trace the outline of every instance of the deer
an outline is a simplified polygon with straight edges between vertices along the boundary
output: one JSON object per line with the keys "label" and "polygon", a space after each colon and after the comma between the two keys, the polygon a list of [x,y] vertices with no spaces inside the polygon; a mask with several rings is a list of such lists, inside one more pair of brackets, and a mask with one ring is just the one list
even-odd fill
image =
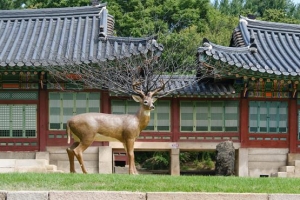
{"label": "deer", "polygon": [[147,126],[150,120],[150,111],[155,109],[154,102],[158,99],[153,96],[165,88],[165,83],[161,79],[161,85],[152,91],[149,91],[146,95],[142,90],[140,85],[140,89],[137,88],[142,82],[133,82],[132,85],[133,90],[136,94],[132,95],[133,100],[141,104],[136,114],[118,114],[96,113],[85,113],[72,116],[67,122],[66,130],[68,137],[68,145],[70,142],[71,133],[75,141],[70,147],[66,149],[68,155],[70,166],[70,173],[76,173],[74,165],[74,157],[76,157],[81,167],[82,172],[86,174],[87,172],[84,165],[83,156],[83,152],[92,144],[94,140],[101,141],[120,141],[123,145],[128,157],[129,165],[129,174],[138,174],[135,164],[134,153],[134,144],[141,131]]}

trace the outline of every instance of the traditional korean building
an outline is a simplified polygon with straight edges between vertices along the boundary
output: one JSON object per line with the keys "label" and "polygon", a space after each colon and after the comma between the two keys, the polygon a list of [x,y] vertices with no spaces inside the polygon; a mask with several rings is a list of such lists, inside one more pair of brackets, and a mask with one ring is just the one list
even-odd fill
{"label": "traditional korean building", "polygon": [[[199,48],[199,61],[202,67],[217,69],[221,78],[213,80],[216,82],[221,81],[227,81],[232,82],[236,92],[239,96],[236,101],[239,112],[238,125],[238,139],[240,143],[239,154],[240,163],[245,166],[245,171],[241,170],[240,175],[256,176],[259,174],[265,174],[269,175],[277,171],[278,165],[292,165],[295,160],[299,159],[300,148],[299,121],[299,101],[300,53],[300,25],[269,22],[252,19],[245,17],[241,17],[237,27],[233,32],[229,47],[217,45],[212,43],[206,39],[203,40],[203,46]],[[225,121],[225,125],[231,123]],[[227,118],[231,121],[229,114]]]}
{"label": "traditional korean building", "polygon": [[[198,55],[200,66],[214,69],[218,72],[214,78],[206,79],[183,89],[172,95],[158,100],[149,125],[140,135],[135,145],[135,149],[144,151],[167,150],[171,152],[171,174],[179,175],[179,151],[194,151],[215,150],[217,144],[228,140],[233,141],[237,153],[236,160],[236,175],[257,177],[275,173],[290,160],[294,160],[299,152],[298,117],[298,82],[300,46],[300,26],[259,21],[242,17],[232,36],[230,47],[219,46],[205,39]],[[161,52],[162,49],[153,38],[126,38],[113,36],[114,17],[108,14],[105,3],[97,6],[28,10],[0,11],[0,159],[46,159],[59,169],[68,172],[69,168],[68,158],[65,150],[68,146],[65,130],[67,120],[73,115],[86,112],[120,113],[134,113],[138,106],[135,102],[110,95],[106,89],[94,89],[82,87],[79,91],[73,92],[71,82],[60,82],[58,87],[48,82],[52,78],[45,69],[48,66],[62,66],[71,61],[77,65],[101,62],[117,59],[123,56],[132,56],[149,51]],[[83,155],[89,173],[113,173],[114,159],[125,161],[121,155],[123,150],[122,144],[117,142],[95,142]],[[195,77],[176,76],[168,86],[183,84],[188,81],[193,82]],[[6,172],[15,170],[5,168]]]}

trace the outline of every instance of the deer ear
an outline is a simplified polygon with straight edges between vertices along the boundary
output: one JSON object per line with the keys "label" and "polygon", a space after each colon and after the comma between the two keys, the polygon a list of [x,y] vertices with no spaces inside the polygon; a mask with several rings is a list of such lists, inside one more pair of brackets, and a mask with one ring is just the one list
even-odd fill
{"label": "deer ear", "polygon": [[153,103],[159,98],[152,98],[152,103]]}
{"label": "deer ear", "polygon": [[134,101],[138,102],[142,102],[142,98],[140,96],[136,95],[132,95],[132,97],[134,100]]}

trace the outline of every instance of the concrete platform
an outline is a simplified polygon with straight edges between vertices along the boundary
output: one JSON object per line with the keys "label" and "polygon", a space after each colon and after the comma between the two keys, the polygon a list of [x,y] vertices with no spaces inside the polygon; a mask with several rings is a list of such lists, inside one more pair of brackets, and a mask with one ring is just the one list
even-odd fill
{"label": "concrete platform", "polygon": [[0,191],[0,200],[80,200],[84,199],[95,200],[105,200],[109,199],[118,200],[242,200],[240,199],[247,200],[296,200],[300,199],[300,194],[278,194],[256,193],[216,193],[194,192],[145,192],[109,191]]}

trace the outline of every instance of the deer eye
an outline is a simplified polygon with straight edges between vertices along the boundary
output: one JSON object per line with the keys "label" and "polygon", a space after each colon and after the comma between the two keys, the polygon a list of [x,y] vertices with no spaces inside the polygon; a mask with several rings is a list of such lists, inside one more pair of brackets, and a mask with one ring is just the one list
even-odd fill
{"label": "deer eye", "polygon": [[146,100],[145,99],[144,104],[147,104],[149,102]]}

